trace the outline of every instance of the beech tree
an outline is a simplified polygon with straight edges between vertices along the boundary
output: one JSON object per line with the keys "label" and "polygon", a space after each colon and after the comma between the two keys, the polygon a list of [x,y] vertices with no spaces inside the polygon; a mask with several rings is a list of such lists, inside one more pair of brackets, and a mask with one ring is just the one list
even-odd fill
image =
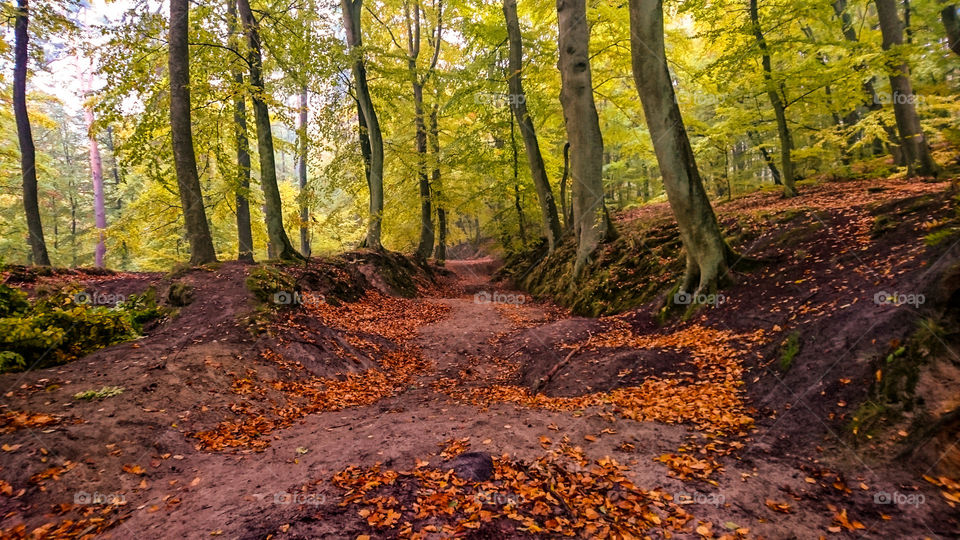
{"label": "beech tree", "polygon": [[903,44],[903,24],[899,16],[895,0],[875,0],[883,41],[882,46],[885,51],[893,51],[893,56],[889,57],[887,66],[892,96],[893,107],[905,160],[908,170],[908,176],[936,176],[938,168],[932,157],[930,150],[921,128],[915,105],[915,96],[910,78],[910,70],[908,64],[895,49]]}
{"label": "beech tree", "polygon": [[29,37],[28,32],[29,10],[27,0],[18,0],[14,24],[15,42],[15,59],[13,89],[13,103],[17,134],[20,151],[20,158],[23,192],[23,202],[28,229],[28,241],[31,248],[33,263],[38,265],[49,266],[50,260],[44,238],[41,218],[39,209],[36,167],[36,152],[26,102],[26,87]]}
{"label": "beech tree", "polygon": [[257,133],[257,141],[260,164],[260,182],[264,195],[267,227],[270,243],[276,253],[271,254],[280,259],[290,260],[303,258],[292,245],[283,226],[282,204],[277,179],[274,145],[270,115],[264,96],[266,92],[262,71],[261,45],[257,21],[254,16],[248,0],[238,0],[239,15],[247,38],[250,81]]}
{"label": "beech tree", "polygon": [[715,289],[719,280],[725,276],[733,255],[722,235],[715,215],[704,188],[676,98],[665,52],[662,1],[629,0],[632,64],[633,74],[653,143],[670,206],[678,224],[686,254],[686,268],[679,291],[704,295]]}
{"label": "beech tree", "polygon": [[189,5],[188,0],[170,0],[169,59],[170,97],[170,124],[172,139],[173,156],[186,230],[191,250],[190,262],[194,265],[216,262],[216,255],[207,221],[194,150],[191,120],[189,51],[188,47]]}
{"label": "beech tree", "polygon": [[585,0],[557,0],[559,42],[559,67],[562,83],[560,96],[567,136],[570,146],[570,172],[573,184],[573,201],[574,229],[578,242],[577,256],[574,268],[574,277],[579,276],[590,257],[610,231],[605,216],[603,182],[602,184],[603,143],[596,106],[594,101],[589,52],[589,27],[587,23]]}
{"label": "beech tree", "polygon": [[561,230],[556,204],[546,171],[533,121],[527,110],[526,97],[522,84],[523,54],[522,37],[517,12],[517,0],[503,0],[503,7],[509,42],[509,91],[508,102],[512,108],[521,132],[529,166],[540,205],[543,231],[547,239],[548,248],[551,253],[560,242]]}
{"label": "beech tree", "polygon": [[365,170],[369,193],[369,206],[367,231],[364,243],[368,249],[382,250],[381,235],[384,204],[383,177],[384,156],[383,141],[379,120],[369,90],[363,53],[361,18],[362,12],[362,0],[341,0],[343,20],[348,48],[353,60],[351,68],[353,79],[353,88],[359,111],[359,127],[362,150],[369,152],[369,159],[364,160]]}

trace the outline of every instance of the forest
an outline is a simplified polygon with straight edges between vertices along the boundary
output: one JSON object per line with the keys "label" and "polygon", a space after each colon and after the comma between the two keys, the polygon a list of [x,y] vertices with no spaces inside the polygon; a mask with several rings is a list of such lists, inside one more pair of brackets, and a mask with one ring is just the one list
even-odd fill
{"label": "forest", "polygon": [[555,0],[222,0],[15,0],[1,4],[0,67],[0,538],[700,538],[954,538],[960,535],[960,41],[960,4],[952,0]]}

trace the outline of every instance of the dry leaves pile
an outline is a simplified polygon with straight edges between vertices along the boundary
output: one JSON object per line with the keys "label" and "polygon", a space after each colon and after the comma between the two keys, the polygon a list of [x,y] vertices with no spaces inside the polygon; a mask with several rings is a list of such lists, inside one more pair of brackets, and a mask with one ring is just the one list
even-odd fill
{"label": "dry leaves pile", "polygon": [[[703,431],[721,434],[737,434],[752,426],[753,420],[747,413],[741,396],[742,374],[741,358],[751,350],[749,346],[733,347],[732,343],[759,344],[766,340],[762,330],[744,335],[694,325],[671,334],[635,336],[621,321],[616,321],[613,330],[590,338],[584,346],[591,349],[612,348],[671,349],[688,353],[698,370],[696,376],[683,379],[649,377],[640,386],[626,387],[574,397],[554,397],[531,393],[525,386],[495,385],[466,391],[466,398],[475,404],[484,405],[500,402],[511,402],[528,407],[562,411],[576,410],[594,406],[599,407],[611,406],[621,416],[639,421],[657,421],[665,423],[693,423]],[[433,387],[453,397],[464,396],[464,391],[454,379],[440,379]]]}
{"label": "dry leaves pile", "polygon": [[449,537],[471,533],[497,535],[518,528],[529,533],[596,538],[635,538],[653,534],[669,537],[672,531],[712,535],[712,525],[708,523],[693,524],[692,517],[664,491],[640,489],[626,477],[626,468],[609,458],[592,461],[586,458],[581,449],[565,443],[530,464],[505,455],[494,459],[494,476],[487,482],[472,482],[458,477],[450,470],[419,461],[412,471],[383,470],[379,464],[364,468],[352,466],[336,474],[332,483],[346,491],[340,506],[359,506],[358,514],[377,532],[403,538]]}
{"label": "dry leaves pile", "polygon": [[[306,305],[307,313],[327,327],[345,333],[345,339],[358,349],[369,351],[380,366],[357,373],[347,373],[341,378],[318,377],[309,374],[299,362],[290,361],[275,351],[267,350],[261,355],[263,359],[277,364],[286,375],[270,381],[263,380],[251,369],[245,376],[235,380],[232,389],[235,394],[246,396],[263,396],[272,390],[282,393],[284,404],[265,410],[257,409],[246,404],[233,405],[232,410],[242,416],[221,423],[211,430],[197,432],[192,435],[200,440],[199,449],[218,450],[241,447],[262,450],[270,443],[262,436],[288,426],[307,415],[324,411],[334,411],[349,407],[369,405],[403,390],[410,385],[415,375],[426,370],[428,366],[419,349],[407,343],[420,326],[443,318],[449,308],[443,305],[386,296],[372,290],[359,302],[334,307],[323,303]],[[370,340],[371,336],[389,340],[398,346],[395,351],[382,351],[382,347]],[[306,330],[292,315],[284,323],[290,328]]]}
{"label": "dry leaves pile", "polygon": [[941,494],[946,500],[947,504],[953,508],[956,508],[958,503],[960,503],[960,483],[956,480],[943,476],[936,478],[931,477],[927,475],[923,475],[924,480],[936,486],[941,488]]}
{"label": "dry leaves pile", "polygon": [[41,413],[31,413],[24,411],[10,411],[0,415],[0,433],[10,433],[19,429],[44,427],[58,423],[60,418],[52,415]]}
{"label": "dry leaves pile", "polygon": [[79,510],[84,517],[77,519],[67,519],[56,522],[50,522],[29,531],[24,523],[0,531],[0,538],[11,540],[77,539],[88,540],[95,538],[105,531],[126,519],[129,515],[117,516],[120,507],[113,505],[96,507],[88,505],[82,507],[70,504],[61,504],[54,507],[54,512],[61,515],[72,510]]}

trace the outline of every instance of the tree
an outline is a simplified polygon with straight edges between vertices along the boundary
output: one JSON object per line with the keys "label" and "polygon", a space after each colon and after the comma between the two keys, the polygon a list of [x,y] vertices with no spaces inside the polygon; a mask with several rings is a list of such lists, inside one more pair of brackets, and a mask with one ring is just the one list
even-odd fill
{"label": "tree", "polygon": [[257,142],[260,165],[260,183],[264,194],[266,218],[269,241],[276,251],[275,255],[280,259],[293,260],[303,258],[292,246],[283,225],[282,204],[277,179],[274,145],[269,112],[265,99],[266,93],[262,70],[261,45],[257,21],[254,16],[248,0],[238,0],[238,8],[242,24],[247,37],[250,83],[253,90],[252,96],[257,134]]}
{"label": "tree", "polygon": [[361,145],[364,150],[369,149],[369,161],[365,161],[366,175],[369,192],[369,218],[365,242],[367,249],[382,250],[381,231],[384,204],[383,191],[383,164],[384,160],[383,139],[378,117],[374,107],[368,86],[362,46],[361,16],[362,12],[362,0],[341,0],[344,24],[348,48],[353,59],[352,72],[354,84],[354,91],[360,115],[359,125]]}
{"label": "tree", "polygon": [[28,53],[28,26],[29,10],[27,0],[18,0],[15,22],[15,59],[13,89],[13,104],[19,145],[23,192],[23,201],[28,229],[28,239],[34,265],[50,266],[50,262],[44,238],[38,199],[38,185],[36,171],[36,152],[26,102],[26,88]]}
{"label": "tree", "polygon": [[434,50],[428,67],[422,76],[419,74],[418,59],[421,48],[421,8],[419,0],[413,0],[412,16],[409,1],[404,1],[404,12],[407,34],[407,67],[413,93],[416,134],[415,140],[418,157],[418,182],[421,211],[421,221],[420,236],[416,252],[418,256],[424,259],[430,257],[433,251],[435,236],[432,220],[432,206],[430,182],[427,172],[427,133],[423,100],[423,89],[435,71],[441,48],[443,24],[443,0],[436,0],[436,14],[435,37],[431,34],[430,40],[434,45]]}
{"label": "tree", "polygon": [[517,12],[516,0],[503,0],[503,10],[506,22],[510,50],[509,55],[509,73],[508,80],[510,92],[508,100],[519,125],[529,165],[540,204],[542,219],[542,227],[547,239],[549,252],[552,252],[560,241],[561,231],[556,205],[543,160],[533,122],[527,110],[525,94],[522,83],[523,56],[522,39]]}
{"label": "tree", "polygon": [[[250,208],[248,196],[250,191],[251,165],[250,148],[248,136],[246,104],[243,71],[234,64],[230,71],[236,87],[233,102],[234,135],[236,146],[236,160],[237,164],[235,194],[237,235],[237,260],[245,262],[254,263]],[[237,0],[227,0],[229,44],[236,52],[240,50],[240,41],[237,37],[238,27]]]}
{"label": "tree", "polygon": [[629,0],[633,74],[671,208],[678,224],[686,254],[686,271],[680,285],[680,292],[710,293],[727,273],[733,254],[723,238],[717,220],[705,191],[677,102],[665,54],[662,1]]}
{"label": "tree", "polygon": [[[88,149],[92,183],[94,195],[94,214],[98,240],[95,249],[95,265],[98,269],[104,267],[106,224],[106,214],[104,200],[104,187],[102,162],[98,142],[95,136],[94,125],[94,113],[92,104],[87,103],[83,110],[88,134]],[[86,90],[89,91],[91,73],[84,74]]]}
{"label": "tree", "polygon": [[440,265],[446,260],[446,242],[447,232],[446,211],[443,199],[444,194],[440,166],[440,151],[438,117],[439,105],[434,102],[429,119],[429,133],[430,151],[433,156],[433,167],[431,179],[431,183],[436,202],[437,224],[437,240],[434,253],[434,258]]}
{"label": "tree", "polygon": [[307,134],[308,108],[308,90],[305,82],[301,87],[299,95],[300,102],[298,136],[298,175],[301,201],[300,206],[300,239],[301,251],[305,257],[310,257],[311,252],[309,232],[309,225],[310,215],[306,197],[308,141]]}
{"label": "tree", "polygon": [[941,11],[941,19],[948,41],[949,49],[955,54],[960,55],[960,15],[958,15],[958,6],[955,4],[946,4]]}
{"label": "tree", "polygon": [[753,32],[759,49],[761,53],[766,91],[771,103],[776,119],[781,149],[781,162],[784,196],[791,197],[796,195],[794,166],[791,154],[794,146],[793,138],[787,122],[786,113],[787,102],[783,93],[784,85],[775,81],[773,77],[771,55],[759,21],[758,0],[749,0],[749,9]]}
{"label": "tree", "polygon": [[573,183],[573,197],[574,231],[578,240],[577,256],[573,274],[575,278],[580,276],[589,258],[609,233],[605,217],[604,192],[602,182],[603,144],[598,115],[594,101],[589,52],[589,28],[587,23],[585,0],[557,0],[559,43],[559,68],[561,76],[561,90],[560,97],[568,140],[570,145],[570,172]]}
{"label": "tree", "polygon": [[[921,127],[915,105],[915,98],[910,77],[910,71],[907,62],[903,59],[899,50],[895,50],[893,55],[888,58],[887,66],[892,94],[892,99],[895,116],[909,176],[936,176],[937,166],[932,157]],[[883,41],[882,46],[885,51],[899,48],[903,43],[903,25],[899,16],[895,0],[875,0]]]}
{"label": "tree", "polygon": [[206,217],[194,150],[191,121],[188,34],[189,1],[185,0],[170,0],[169,56],[170,98],[170,122],[175,169],[187,235],[191,250],[190,264],[195,265],[216,262],[216,254]]}

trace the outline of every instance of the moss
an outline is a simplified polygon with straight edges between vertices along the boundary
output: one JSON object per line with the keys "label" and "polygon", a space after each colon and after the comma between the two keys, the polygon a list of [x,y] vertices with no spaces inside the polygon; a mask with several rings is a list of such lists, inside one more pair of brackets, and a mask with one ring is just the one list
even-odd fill
{"label": "moss", "polygon": [[781,371],[785,373],[790,369],[796,356],[801,351],[800,335],[800,331],[794,331],[782,342],[779,348],[778,361],[778,365]]}
{"label": "moss", "polygon": [[180,281],[175,281],[169,286],[167,297],[168,302],[173,306],[182,307],[186,306],[193,302],[194,298],[194,291],[193,286],[188,283]]}

